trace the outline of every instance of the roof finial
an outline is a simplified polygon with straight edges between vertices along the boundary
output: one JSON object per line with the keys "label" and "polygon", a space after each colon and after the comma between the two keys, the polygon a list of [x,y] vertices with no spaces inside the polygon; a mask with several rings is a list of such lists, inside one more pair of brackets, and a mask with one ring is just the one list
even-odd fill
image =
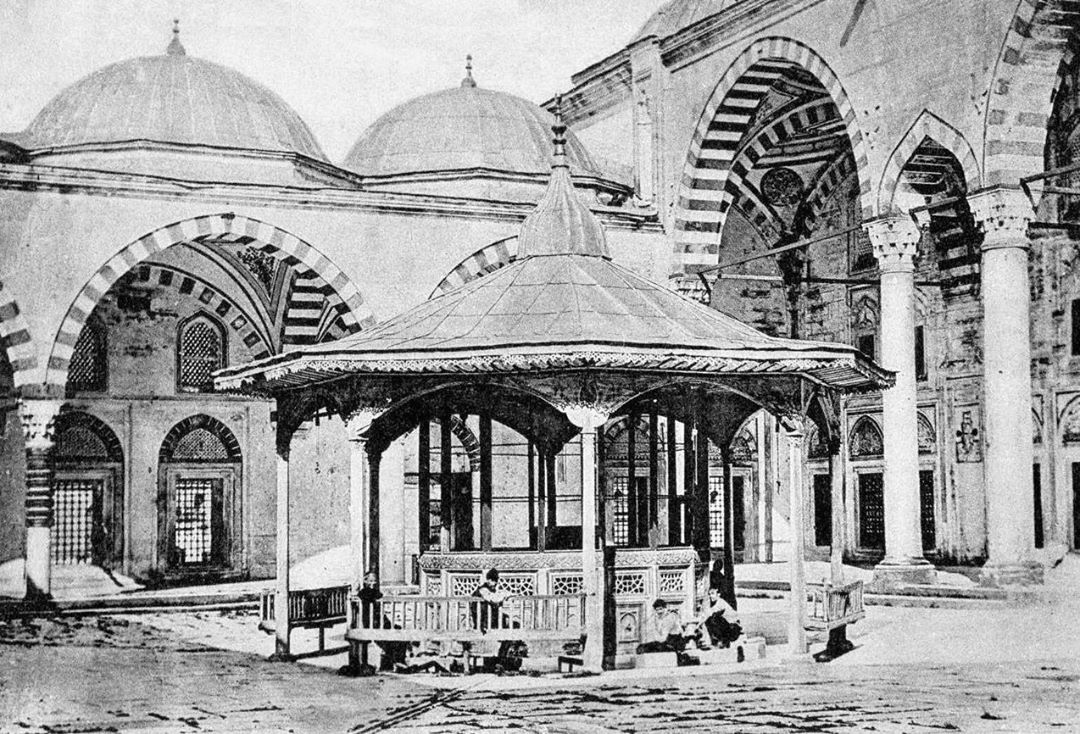
{"label": "roof finial", "polygon": [[466,75],[461,82],[461,87],[466,88],[475,88],[477,85],[472,74],[472,57],[470,53],[466,57],[466,62],[465,67],[466,71]]}
{"label": "roof finial", "polygon": [[551,128],[554,134],[554,145],[553,168],[560,167],[568,167],[565,148],[566,140],[565,135],[567,128],[563,120],[562,107],[562,93],[556,95],[554,112],[555,120]]}
{"label": "roof finial", "polygon": [[177,55],[181,56],[186,55],[186,51],[181,43],[179,39],[179,19],[174,19],[173,21],[172,38],[165,53],[172,56]]}

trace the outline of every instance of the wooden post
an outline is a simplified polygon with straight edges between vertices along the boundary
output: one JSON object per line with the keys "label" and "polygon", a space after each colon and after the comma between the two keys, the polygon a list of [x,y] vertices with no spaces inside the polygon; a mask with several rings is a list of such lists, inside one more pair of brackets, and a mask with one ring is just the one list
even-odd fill
{"label": "wooden post", "polygon": [[627,485],[626,496],[627,518],[627,545],[631,547],[637,547],[641,545],[640,528],[641,524],[640,511],[640,503],[637,488],[636,455],[636,430],[638,415],[635,410],[626,417],[627,425]]}
{"label": "wooden post", "polygon": [[804,556],[803,489],[803,444],[804,432],[803,419],[793,418],[788,420],[786,435],[789,447],[789,488],[791,551],[791,584],[789,624],[789,653],[794,658],[803,658],[807,652],[806,629],[807,611]]}
{"label": "wooden post", "polygon": [[528,505],[527,514],[530,542],[529,544],[530,548],[536,548],[537,544],[538,532],[536,524],[536,516],[537,512],[536,503],[536,483],[535,460],[535,449],[532,440],[527,440],[527,462],[528,466],[527,473],[527,503]]}
{"label": "wooden post", "polygon": [[683,491],[680,501],[679,523],[680,527],[678,543],[688,545],[693,544],[694,519],[692,510],[697,475],[696,468],[695,435],[693,421],[685,421],[683,427],[683,445],[684,449],[683,464]]}
{"label": "wooden post", "polygon": [[451,534],[453,494],[451,485],[452,465],[452,448],[451,417],[449,411],[443,409],[440,413],[440,551],[447,554],[451,549]]}
{"label": "wooden post", "polygon": [[546,456],[545,469],[547,476],[546,482],[548,499],[547,508],[548,515],[547,524],[548,529],[557,528],[557,495],[558,489],[556,479],[556,473],[555,469],[556,455],[554,452],[548,452]]}
{"label": "wooden post", "polygon": [[702,561],[706,560],[705,555],[712,547],[709,523],[709,440],[703,425],[699,403],[695,425],[695,449],[696,465],[695,490],[692,502],[694,519],[692,536],[694,545],[702,556]]}
{"label": "wooden post", "polygon": [[724,567],[723,586],[720,590],[723,597],[733,608],[738,608],[735,593],[734,562],[734,526],[733,495],[731,465],[731,451],[729,445],[720,447],[723,466],[723,519],[724,523],[723,536],[723,563]]}
{"label": "wooden post", "polygon": [[381,449],[377,451],[371,449],[370,444],[367,448],[368,478],[368,491],[366,497],[368,504],[366,532],[368,541],[367,548],[367,571],[375,573],[378,578],[382,578],[381,570],[380,539],[380,466],[382,453]]}
{"label": "wooden post", "polygon": [[481,550],[490,551],[492,547],[492,503],[493,499],[492,472],[492,422],[489,415],[481,414],[479,426],[480,458],[480,542]]}
{"label": "wooden post", "polygon": [[658,427],[658,417],[654,406],[649,415],[649,459],[648,502],[648,538],[650,548],[656,548],[659,544],[659,480]]}
{"label": "wooden post", "polygon": [[429,550],[430,541],[430,420],[425,418],[419,423],[418,442],[418,508],[419,516],[418,520],[419,548],[421,552]]}
{"label": "wooden post", "polygon": [[666,427],[666,459],[668,504],[667,508],[668,520],[668,532],[667,545],[676,545],[680,544],[680,533],[679,512],[677,492],[678,477],[677,456],[677,432],[676,421],[669,415],[665,419]]}
{"label": "wooden post", "polygon": [[281,424],[280,418],[276,430],[277,461],[276,466],[276,576],[274,625],[275,631],[275,651],[270,660],[279,661],[290,661],[294,659],[290,649],[290,628],[289,599],[290,585],[289,550],[289,530],[290,524],[289,509],[290,491],[289,482],[291,430]]}
{"label": "wooden post", "polygon": [[538,449],[536,458],[537,462],[538,511],[537,516],[537,549],[545,552],[547,545],[547,503],[546,472],[545,468],[546,462],[546,452]]}

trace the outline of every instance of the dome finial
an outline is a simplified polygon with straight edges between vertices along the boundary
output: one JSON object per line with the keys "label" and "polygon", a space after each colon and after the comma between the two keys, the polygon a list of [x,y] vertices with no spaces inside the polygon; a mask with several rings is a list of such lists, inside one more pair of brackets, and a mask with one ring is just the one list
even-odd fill
{"label": "dome finial", "polygon": [[172,56],[181,56],[186,55],[186,51],[181,43],[179,39],[180,30],[179,29],[179,19],[173,19],[172,39],[167,47],[166,54]]}
{"label": "dome finial", "polygon": [[555,108],[554,112],[555,120],[551,128],[554,135],[553,144],[554,142],[553,168],[560,167],[568,167],[565,148],[567,127],[564,123],[562,109],[562,94],[558,93],[555,99]]}
{"label": "dome finial", "polygon": [[466,75],[461,82],[461,87],[466,88],[475,88],[477,85],[473,77],[472,72],[473,67],[472,64],[472,57],[470,53],[466,57],[466,62],[465,67],[466,71]]}

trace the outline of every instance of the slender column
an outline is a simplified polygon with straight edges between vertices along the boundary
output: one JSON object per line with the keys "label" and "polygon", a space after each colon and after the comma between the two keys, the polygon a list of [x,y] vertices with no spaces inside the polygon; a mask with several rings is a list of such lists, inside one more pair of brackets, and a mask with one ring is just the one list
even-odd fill
{"label": "slender column", "polygon": [[546,474],[547,500],[547,527],[549,530],[558,526],[557,515],[557,487],[555,466],[556,458],[556,453],[553,450],[545,455],[544,470]]}
{"label": "slender column", "polygon": [[[492,474],[492,422],[490,416],[481,414],[479,424],[480,460],[480,545],[482,550],[490,551],[492,547],[492,507],[493,497]],[[531,506],[531,492],[530,494],[530,508]]]}
{"label": "slender column", "polygon": [[369,490],[366,496],[367,502],[366,527],[367,541],[366,554],[367,562],[367,570],[376,574],[379,579],[383,580],[380,534],[381,529],[380,512],[381,478],[380,467],[382,455],[382,447],[374,447],[369,443],[367,447]]}
{"label": "slender column", "polygon": [[724,599],[735,608],[737,604],[735,590],[734,567],[734,525],[733,496],[730,445],[725,445],[720,448],[722,458],[723,470],[723,483],[722,487],[723,495],[723,563],[724,569],[723,586],[720,590]]}
{"label": "slender column", "polygon": [[788,639],[790,656],[797,658],[804,656],[807,651],[806,631],[807,609],[804,555],[805,551],[803,509],[803,457],[804,419],[800,417],[785,417],[783,421],[789,448],[789,489],[791,536],[790,601]]}
{"label": "slender column", "polygon": [[452,506],[454,499],[451,485],[452,465],[452,442],[450,418],[450,412],[443,410],[440,415],[440,549],[443,553],[450,552],[452,545],[451,533],[452,517]]}
{"label": "slender column", "polygon": [[371,566],[367,541],[366,526],[369,522],[367,500],[371,483],[371,467],[367,450],[367,437],[356,432],[350,432],[350,543],[352,578],[353,588],[359,588],[364,575]]}
{"label": "slender column", "polygon": [[430,422],[426,417],[420,422],[418,434],[418,529],[419,541],[418,546],[421,554],[429,549],[430,529]]}
{"label": "slender column", "polygon": [[649,416],[649,445],[648,452],[649,470],[648,493],[649,539],[649,547],[656,548],[659,544],[659,499],[658,494],[659,488],[658,418],[654,407]]}
{"label": "slender column", "polygon": [[772,563],[774,554],[773,531],[773,514],[775,499],[779,486],[779,446],[777,428],[777,423],[771,414],[763,414],[762,419],[763,428],[762,432],[763,442],[762,458],[763,470],[762,492],[763,506],[763,524],[762,533],[763,553],[762,562]]}
{"label": "slender column", "polygon": [[19,402],[19,413],[24,435],[26,464],[25,485],[26,560],[25,565],[26,598],[30,600],[45,600],[51,596],[51,531],[54,510],[52,488],[53,476],[52,459],[56,421],[62,405],[60,400],[26,399]]}
{"label": "slender column", "polygon": [[534,444],[530,439],[527,443],[527,461],[528,465],[527,488],[527,498],[528,506],[527,517],[530,539],[530,547],[536,548],[538,542],[532,538],[538,538],[539,534],[537,530],[536,519],[537,508],[536,503],[536,483],[535,460],[535,451]]}
{"label": "slender column", "polygon": [[632,412],[627,417],[627,494],[626,499],[627,513],[627,545],[631,547],[641,546],[641,537],[640,532],[641,526],[640,509],[641,505],[637,490],[636,443],[636,429],[638,417],[637,413]]}
{"label": "slender column", "polygon": [[683,426],[683,444],[684,448],[683,465],[683,493],[681,499],[679,515],[679,531],[678,542],[682,544],[691,545],[693,541],[693,499],[695,495],[696,473],[696,433],[692,420],[687,420]]}
{"label": "slender column", "polygon": [[677,454],[677,433],[676,422],[670,415],[665,417],[666,441],[667,496],[668,531],[667,545],[678,545],[680,541],[679,512],[677,491],[678,479]]}
{"label": "slender column", "polygon": [[843,487],[844,475],[840,452],[842,441],[835,440],[831,442],[829,460],[831,499],[831,538],[830,561],[830,579],[832,584],[838,586],[844,584],[843,561],[843,554],[845,543],[845,516]]}
{"label": "slender column", "polygon": [[908,217],[893,217],[873,221],[866,225],[880,269],[881,331],[881,364],[896,373],[896,385],[883,391],[885,558],[875,569],[874,586],[886,588],[905,583],[932,583],[935,569],[923,558],[920,533],[920,500],[918,476],[917,430],[914,324],[914,262],[920,235],[919,227]]}
{"label": "slender column", "polygon": [[983,570],[982,582],[991,585],[1042,583],[1044,570],[1034,559],[1033,521],[1034,523],[1031,428],[1031,397],[1030,300],[1027,225],[1034,213],[1021,191],[998,188],[969,196],[970,207],[984,235],[981,251],[985,423],[984,452],[988,558]]}
{"label": "slender column", "polygon": [[698,550],[703,562],[707,560],[712,544],[709,523],[709,440],[699,415],[695,422],[695,452],[696,464],[695,469],[694,492],[692,502],[693,528],[691,537],[694,545]]}
{"label": "slender column", "polygon": [[538,502],[537,525],[537,550],[542,551],[546,550],[547,540],[547,506],[548,502],[546,480],[546,452],[542,449],[537,451],[537,486]]}
{"label": "slender column", "polygon": [[607,422],[608,415],[590,406],[573,406],[564,410],[570,422],[581,429],[582,541],[582,568],[586,599],[586,620],[587,638],[583,662],[586,669],[597,671],[604,667],[605,650],[608,646],[604,638],[606,613],[605,604],[605,595],[600,593],[596,546],[597,528],[597,430]]}
{"label": "slender column", "polygon": [[292,436],[292,429],[279,422],[276,428],[276,447],[277,451],[276,476],[276,552],[275,623],[275,651],[270,659],[278,661],[291,661],[290,638],[291,625],[289,604],[290,580],[290,544],[289,540],[290,518],[289,508],[290,496],[290,447]]}

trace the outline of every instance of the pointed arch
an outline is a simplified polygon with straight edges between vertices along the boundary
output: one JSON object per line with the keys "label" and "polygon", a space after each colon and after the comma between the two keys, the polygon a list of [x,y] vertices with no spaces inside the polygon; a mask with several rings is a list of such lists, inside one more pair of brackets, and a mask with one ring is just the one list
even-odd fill
{"label": "pointed arch", "polygon": [[883,436],[881,428],[875,420],[869,416],[863,415],[855,422],[850,431],[849,438],[849,455],[851,459],[874,458],[883,456]]}
{"label": "pointed arch", "polygon": [[64,387],[73,349],[88,318],[112,285],[148,257],[178,244],[209,241],[247,245],[279,259],[309,275],[336,315],[334,322],[340,323],[343,334],[354,333],[375,320],[356,287],[343,272],[315,247],[285,230],[252,218],[226,213],[183,220],[155,230],[124,247],[98,270],[83,287],[68,309],[52,345],[45,378],[46,385]]}
{"label": "pointed arch", "polygon": [[13,385],[17,389],[33,382],[38,365],[37,352],[28,326],[17,303],[14,293],[2,283],[0,283],[0,345],[4,350],[11,369]]}
{"label": "pointed arch", "polygon": [[[1016,9],[997,56],[985,111],[982,162],[984,185],[1007,184],[1015,185],[1019,178],[1041,172],[1046,165],[1045,150],[1047,121],[1052,111],[1053,100],[1066,68],[1073,59],[1075,39],[1074,33],[1062,32],[1063,21],[1074,14],[1070,0],[1016,0]],[[1047,69],[1057,69],[1055,74],[1048,73]]]}
{"label": "pointed arch", "polygon": [[901,181],[904,169],[920,146],[928,137],[951,153],[963,171],[967,190],[973,192],[982,186],[982,178],[974,151],[961,132],[925,108],[915,119],[894,150],[883,172],[878,188],[877,215],[884,215],[891,213],[897,188]]}
{"label": "pointed arch", "polygon": [[457,265],[442,279],[429,296],[429,299],[454,289],[486,274],[503,267],[513,260],[517,252],[517,236],[513,235],[496,241],[482,248],[466,258]]}
{"label": "pointed arch", "polygon": [[743,164],[736,165],[735,157],[742,137],[749,129],[758,105],[778,78],[793,66],[801,67],[817,78],[836,105],[854,156],[860,191],[860,202],[864,219],[869,219],[873,208],[865,144],[851,103],[837,76],[823,59],[809,47],[790,38],[768,37],[755,41],[735,59],[712,92],[697,123],[684,166],[676,212],[675,266],[678,271],[687,272],[716,263],[719,252],[719,242],[727,212],[747,170]]}

